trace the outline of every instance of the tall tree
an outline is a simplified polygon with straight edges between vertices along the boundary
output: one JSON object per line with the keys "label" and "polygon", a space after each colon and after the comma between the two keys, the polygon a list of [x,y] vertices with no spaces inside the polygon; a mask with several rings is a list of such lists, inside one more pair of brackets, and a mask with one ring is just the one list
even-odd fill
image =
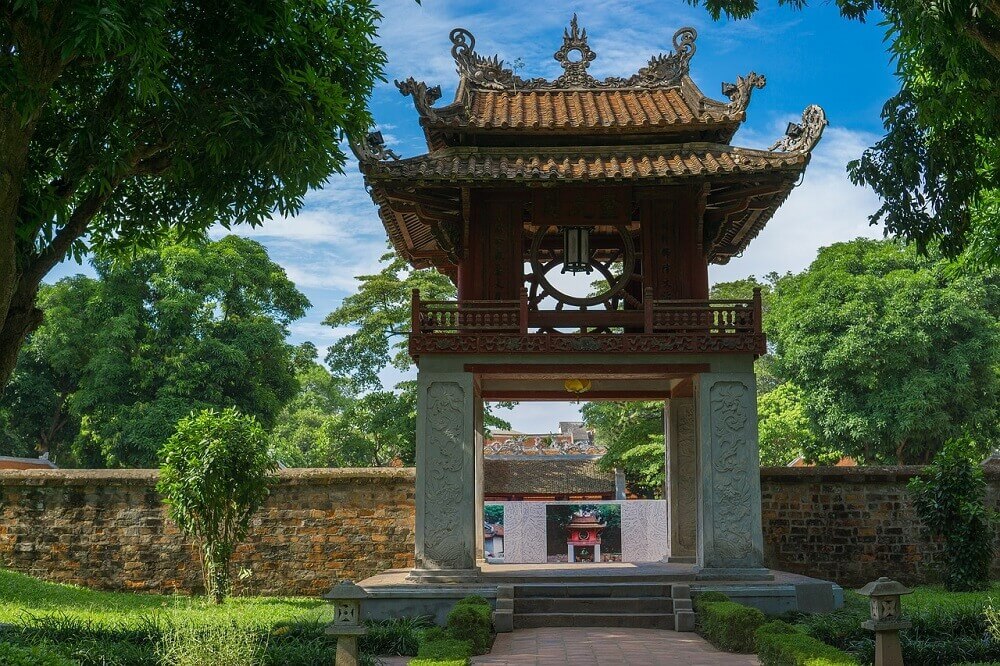
{"label": "tall tree", "polygon": [[927,463],[948,438],[968,435],[986,445],[998,436],[1000,415],[1000,271],[971,272],[944,260],[919,256],[915,250],[891,241],[858,240],[823,248],[806,272],[778,281],[767,325],[769,335],[776,344],[779,371],[801,388],[804,403],[819,437],[866,463]]}
{"label": "tall tree", "polygon": [[127,2],[116,0],[25,0],[0,4],[0,387],[7,384],[23,339],[43,321],[35,299],[44,276],[68,254],[78,258],[91,248],[143,248],[169,228],[183,238],[194,236],[213,225],[258,224],[276,211],[286,215],[297,211],[307,190],[318,187],[346,163],[339,136],[364,132],[371,122],[365,103],[386,59],[374,40],[379,15],[369,0],[234,0],[223,3],[158,0]]}
{"label": "tall tree", "polygon": [[581,409],[586,425],[595,430],[595,440],[608,449],[601,461],[601,466],[607,469],[621,468],[631,491],[642,496],[651,498],[662,497],[664,485],[665,461],[663,422],[663,401],[630,401],[626,402],[586,402]]}
{"label": "tall tree", "polygon": [[[949,257],[966,250],[968,258],[979,264],[1000,264],[1000,78],[996,73],[1000,63],[1000,2],[996,0],[949,0],[941,3],[922,0],[836,0],[844,17],[863,20],[875,9],[884,13],[890,52],[894,60],[901,91],[886,102],[882,114],[886,136],[849,167],[852,180],[871,186],[884,201],[870,222],[884,222],[887,231],[915,242],[923,252],[935,244]],[[688,0],[693,4],[703,4],[717,20],[722,14],[746,19],[758,10],[757,0]],[[805,0],[778,0],[778,4],[805,7]]]}
{"label": "tall tree", "polygon": [[[68,278],[43,291],[49,310],[45,323],[29,337],[11,387],[2,404],[17,428],[7,430],[34,433],[36,447],[43,450],[55,443],[44,434],[56,431],[63,452],[71,445],[76,464],[99,466],[148,466],[156,463],[156,453],[172,432],[178,419],[197,409],[235,407],[269,427],[297,390],[292,347],[285,342],[288,324],[305,313],[308,302],[257,242],[233,235],[211,243],[205,239],[146,250],[131,259],[95,259],[99,279]],[[53,416],[29,426],[36,416],[20,398],[30,386]]]}

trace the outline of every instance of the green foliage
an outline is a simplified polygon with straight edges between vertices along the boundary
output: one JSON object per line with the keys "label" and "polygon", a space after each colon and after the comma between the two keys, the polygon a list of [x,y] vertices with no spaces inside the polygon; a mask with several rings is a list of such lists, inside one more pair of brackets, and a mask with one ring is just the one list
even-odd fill
{"label": "green foliage", "polygon": [[760,626],[755,633],[758,658],[762,666],[852,666],[858,663],[854,658],[843,652],[799,631],[791,625],[780,621],[773,621]]}
{"label": "green foliage", "polygon": [[776,345],[779,372],[801,389],[806,409],[819,439],[866,464],[927,462],[946,439],[972,433],[982,444],[996,437],[1000,417],[1000,341],[1000,276],[995,272],[976,273],[959,270],[947,261],[924,258],[892,241],[858,240],[821,249],[816,260],[801,274],[781,279],[777,284],[766,326],[770,338]]}
{"label": "green foliage", "polygon": [[[492,624],[492,610],[489,604],[469,603],[458,602],[448,614],[447,621],[448,632],[453,638],[471,645],[474,654],[483,654],[488,651],[490,644]],[[419,651],[417,656],[431,656]]]}
{"label": "green foliage", "polygon": [[6,666],[77,666],[78,662],[65,657],[51,649],[43,646],[22,647],[6,643],[0,642],[0,662]]}
{"label": "green foliage", "polygon": [[730,601],[730,598],[722,592],[714,591],[709,591],[696,594],[693,599],[693,605],[696,612],[700,612],[703,606],[713,603],[726,602]]}
{"label": "green foliage", "polygon": [[492,504],[484,505],[484,520],[492,524],[503,524],[504,520],[504,508],[502,505]]}
{"label": "green foliage", "polygon": [[601,460],[600,465],[606,469],[619,468],[623,470],[630,489],[638,495],[650,498],[662,497],[665,466],[663,435],[663,403],[654,401],[632,401],[628,402],[586,402],[581,409],[586,425],[595,430],[595,439],[608,448]]}
{"label": "green foliage", "polygon": [[268,480],[277,467],[266,437],[254,418],[241,415],[234,408],[220,412],[206,410],[181,420],[174,435],[168,440],[161,453],[162,461],[158,491],[163,495],[170,516],[182,531],[200,541],[206,569],[205,584],[217,603],[221,603],[230,589],[229,563],[236,546],[246,537],[252,517],[269,495]]}
{"label": "green foliage", "polygon": [[[718,300],[752,300],[755,289],[760,289],[761,299],[762,318],[766,321],[769,315],[774,289],[781,276],[774,271],[764,276],[763,281],[759,280],[753,275],[743,279],[727,282],[716,283],[711,287],[710,298]],[[776,373],[774,357],[770,350],[762,356],[756,359],[754,363],[758,394],[763,395],[769,392],[778,386],[783,381]]]}
{"label": "green foliage", "polygon": [[766,620],[764,614],[757,609],[729,601],[705,601],[702,597],[698,606],[698,618],[700,633],[716,647],[730,652],[755,653],[755,632]]}
{"label": "green foliage", "polygon": [[841,458],[841,452],[822,446],[807,413],[802,390],[792,382],[785,382],[766,393],[758,394],[758,424],[760,455],[760,464],[764,466],[785,466],[802,454],[807,461],[822,464],[833,464]]}
{"label": "green foliage", "polygon": [[[1000,263],[1000,100],[1000,85],[995,73],[1000,60],[1000,9],[995,2],[982,3],[975,0],[951,0],[943,3],[910,0],[836,0],[843,16],[862,20],[876,7],[883,15],[889,51],[895,63],[901,91],[886,102],[881,115],[887,135],[848,166],[853,181],[871,186],[884,201],[871,219],[874,224],[882,220],[889,232],[916,242],[922,251],[937,243],[948,256],[955,256],[964,249],[973,264]],[[737,18],[748,18],[760,8],[756,0],[688,0],[692,4],[703,4],[716,20],[723,14]],[[778,4],[802,8],[806,0],[778,0]]]}
{"label": "green foliage", "polygon": [[416,655],[421,638],[425,630],[433,624],[429,616],[419,616],[414,618],[392,618],[385,620],[367,623],[367,633],[359,638],[359,651],[377,655]]}
{"label": "green foliage", "polygon": [[288,323],[302,316],[309,303],[258,242],[230,235],[215,242],[203,238],[167,244],[124,258],[97,257],[98,280],[80,276],[65,279],[42,290],[41,302],[47,309],[46,322],[29,337],[7,394],[0,401],[0,413],[8,415],[2,436],[3,448],[50,450],[62,466],[155,466],[157,453],[180,418],[197,409],[236,407],[269,427],[297,390],[292,347],[285,342]]}
{"label": "green foliage", "polygon": [[324,324],[333,327],[349,327],[357,330],[336,341],[329,349],[326,360],[335,375],[351,378],[361,389],[381,389],[378,373],[388,365],[404,370],[413,366],[406,347],[411,317],[411,292],[419,288],[422,300],[446,300],[456,298],[456,288],[449,279],[433,269],[413,269],[401,258],[390,252],[379,258],[385,264],[377,274],[357,276],[359,287],[357,292],[345,298],[340,306],[326,317]]}
{"label": "green foliage", "polygon": [[[474,652],[473,644],[468,641],[452,638],[444,638],[431,641],[421,642],[417,655],[420,659],[431,660],[433,664],[442,661],[460,660],[463,665]],[[409,664],[413,664],[415,660],[411,660]]]}
{"label": "green foliage", "polygon": [[909,488],[914,497],[914,503],[923,523],[935,537],[943,538],[945,563],[941,573],[947,589],[957,591],[990,589],[990,568],[993,558],[993,542],[995,517],[985,506],[986,483],[982,466],[970,461],[967,453],[968,443],[959,441],[950,443],[936,455],[933,462],[917,477],[910,480]]}
{"label": "green foliage", "polygon": [[0,147],[6,174],[0,186],[0,285],[0,325],[6,333],[0,341],[0,384],[7,384],[21,341],[41,320],[32,307],[40,279],[68,254],[78,258],[91,247],[129,251],[152,244],[165,231],[174,229],[187,238],[215,225],[258,224],[275,214],[289,215],[300,209],[306,191],[319,187],[347,161],[340,137],[362,135],[372,124],[365,104],[386,59],[374,40],[380,16],[370,1],[236,0],[223,5],[155,0],[132,2],[84,0],[59,6],[29,0],[6,5],[0,24]]}
{"label": "green foliage", "polygon": [[467,666],[470,662],[468,657],[463,658],[433,659],[418,658],[409,660],[408,666]]}
{"label": "green foliage", "polygon": [[257,635],[234,623],[203,626],[188,622],[172,623],[168,630],[164,632],[158,650],[161,660],[175,666],[254,666],[258,663],[266,648]]}

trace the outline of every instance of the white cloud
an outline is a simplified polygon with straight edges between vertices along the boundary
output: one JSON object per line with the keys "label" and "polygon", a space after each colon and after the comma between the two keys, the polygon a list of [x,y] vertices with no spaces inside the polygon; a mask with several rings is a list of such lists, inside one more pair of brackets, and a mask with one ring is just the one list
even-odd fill
{"label": "white cloud", "polygon": [[869,189],[853,185],[847,177],[846,162],[858,157],[875,139],[874,135],[841,128],[828,128],[815,152],[801,185],[795,189],[758,237],[752,241],[743,256],[732,259],[728,265],[710,267],[710,277],[713,282],[734,280],[752,274],[759,277],[769,272],[802,271],[813,261],[819,248],[835,243],[861,237],[881,238],[883,229],[868,225],[868,216],[878,208],[879,202],[877,195]]}

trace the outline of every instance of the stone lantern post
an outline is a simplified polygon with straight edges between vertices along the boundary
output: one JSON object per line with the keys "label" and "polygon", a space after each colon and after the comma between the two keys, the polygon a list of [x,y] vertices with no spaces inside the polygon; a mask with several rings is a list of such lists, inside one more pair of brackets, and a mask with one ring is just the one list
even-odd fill
{"label": "stone lantern post", "polygon": [[875,646],[875,666],[903,666],[899,631],[910,627],[911,623],[902,619],[901,604],[901,596],[913,592],[898,582],[882,576],[878,580],[868,583],[858,593],[870,598],[870,619],[862,624],[863,628],[875,631],[876,635]]}
{"label": "stone lantern post", "polygon": [[344,580],[337,584],[323,597],[334,604],[334,615],[332,623],[326,628],[326,633],[337,636],[337,646],[335,659],[335,666],[358,666],[358,636],[364,635],[367,630],[361,620],[361,606],[362,600],[368,597],[368,593],[363,589],[352,582]]}

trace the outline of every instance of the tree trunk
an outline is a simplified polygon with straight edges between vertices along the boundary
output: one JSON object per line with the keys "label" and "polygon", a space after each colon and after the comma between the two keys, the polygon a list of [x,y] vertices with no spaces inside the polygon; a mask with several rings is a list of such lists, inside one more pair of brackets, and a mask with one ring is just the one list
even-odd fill
{"label": "tree trunk", "polygon": [[44,313],[34,304],[38,289],[37,283],[27,290],[19,287],[8,307],[0,329],[0,392],[5,388],[14,370],[21,347],[26,337],[42,323]]}

